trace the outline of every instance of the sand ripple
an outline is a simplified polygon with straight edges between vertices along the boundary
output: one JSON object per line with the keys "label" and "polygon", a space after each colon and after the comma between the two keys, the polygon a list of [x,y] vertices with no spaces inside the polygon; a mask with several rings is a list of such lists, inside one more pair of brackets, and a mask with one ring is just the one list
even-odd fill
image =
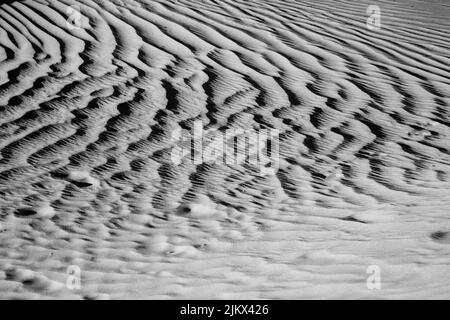
{"label": "sand ripple", "polygon": [[[415,1],[377,1],[382,11],[382,29],[366,29],[368,1],[349,1],[203,0],[112,0],[31,0],[0,5],[0,298],[375,298],[450,298],[450,239],[450,73],[448,5]],[[171,131],[191,128],[197,119],[207,128],[275,128],[280,130],[280,169],[269,177],[243,165],[171,163]],[[382,290],[368,290],[366,268],[371,265],[380,266]],[[70,28],[67,22],[70,5],[79,6],[83,15],[82,28]],[[66,285],[70,266],[81,268],[81,288],[71,289]]]}

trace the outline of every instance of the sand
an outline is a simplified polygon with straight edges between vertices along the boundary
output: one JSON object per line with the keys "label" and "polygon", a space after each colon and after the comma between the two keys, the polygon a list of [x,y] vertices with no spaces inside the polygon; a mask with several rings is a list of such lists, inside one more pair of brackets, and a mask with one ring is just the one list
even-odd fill
{"label": "sand", "polygon": [[[0,299],[380,299],[450,298],[450,36],[449,5],[444,1],[412,1],[155,0],[25,0],[0,4]],[[279,131],[279,162],[275,174],[265,174],[244,164],[171,162],[173,130],[191,129],[195,121],[201,121],[205,130],[246,129],[275,129]],[[381,8],[381,28],[366,23],[370,4]]]}

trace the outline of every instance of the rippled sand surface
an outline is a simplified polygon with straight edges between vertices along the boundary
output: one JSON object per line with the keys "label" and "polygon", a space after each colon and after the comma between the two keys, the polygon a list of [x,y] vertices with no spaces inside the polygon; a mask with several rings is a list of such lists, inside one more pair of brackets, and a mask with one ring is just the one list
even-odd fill
{"label": "rippled sand surface", "polygon": [[[105,299],[112,298],[177,299],[430,298],[450,298],[450,7],[447,1],[404,1],[160,0],[46,0],[9,1],[0,6],[0,299]],[[251,166],[216,163],[171,162],[171,133],[179,128],[190,129],[199,120],[207,128],[279,129],[279,167],[275,175],[265,175]],[[376,4],[381,10],[381,28],[367,28],[367,6]],[[372,290],[366,285],[374,269],[378,272],[381,288]],[[73,13],[78,8],[83,18]]]}

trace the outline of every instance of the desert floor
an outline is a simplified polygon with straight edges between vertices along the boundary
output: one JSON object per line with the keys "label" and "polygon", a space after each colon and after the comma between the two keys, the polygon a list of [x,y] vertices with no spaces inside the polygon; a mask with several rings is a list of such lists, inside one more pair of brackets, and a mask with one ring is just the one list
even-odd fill
{"label": "desert floor", "polygon": [[[447,1],[411,1],[155,0],[25,0],[0,4],[0,299],[297,299],[450,298],[450,6]],[[248,129],[252,130],[275,129],[279,131],[279,162],[274,174],[265,174],[250,164],[173,162],[171,156],[175,146],[171,133],[179,129],[192,130],[195,121],[201,121],[204,130]]]}

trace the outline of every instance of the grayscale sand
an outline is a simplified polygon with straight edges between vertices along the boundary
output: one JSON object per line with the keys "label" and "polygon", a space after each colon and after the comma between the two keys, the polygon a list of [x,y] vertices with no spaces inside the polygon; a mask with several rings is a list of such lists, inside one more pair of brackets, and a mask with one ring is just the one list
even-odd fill
{"label": "grayscale sand", "polygon": [[[25,0],[0,4],[0,299],[450,299],[450,6],[447,1],[410,1],[158,0]],[[274,128],[280,131],[279,168],[275,175],[265,175],[244,165],[171,163],[172,130],[189,127],[196,120],[218,128]],[[373,30],[366,26],[368,5],[381,7],[381,29]],[[371,290],[367,285],[370,266],[380,269],[380,288]],[[79,28],[73,28],[68,6],[79,6],[84,17]],[[81,287],[71,287],[69,270],[79,267]]]}

